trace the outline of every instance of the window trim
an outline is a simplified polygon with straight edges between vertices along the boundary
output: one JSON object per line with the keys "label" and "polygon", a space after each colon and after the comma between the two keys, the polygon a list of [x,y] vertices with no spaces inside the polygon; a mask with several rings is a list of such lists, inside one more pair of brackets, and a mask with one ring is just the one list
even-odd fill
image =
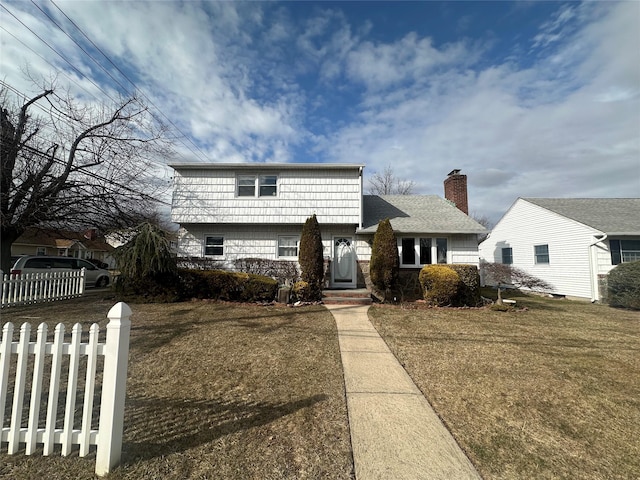
{"label": "window trim", "polygon": [[[203,257],[224,257],[225,253],[225,239],[224,235],[218,234],[205,234],[203,244]],[[208,245],[207,242],[208,237],[213,239],[216,238],[222,239],[220,245],[216,244]],[[207,254],[207,247],[216,248],[221,248],[221,253],[217,254],[213,253]]]}
{"label": "window trim", "polygon": [[[402,268],[420,268],[428,264],[420,263],[421,259],[421,239],[430,239],[431,259],[431,264],[449,264],[450,260],[450,237],[430,236],[422,235],[410,236],[398,236],[398,243],[400,266]],[[406,239],[413,239],[413,253],[414,263],[404,263],[403,254],[404,247],[402,242]],[[445,263],[438,263],[438,249],[442,247],[442,241],[443,239],[446,243]],[[441,243],[437,241],[441,239]]]}
{"label": "window trim", "polygon": [[[276,258],[283,258],[287,259],[298,258],[299,252],[300,239],[300,235],[278,235],[277,239],[276,250]],[[296,245],[295,243],[295,248],[296,252],[295,256],[281,255],[280,252],[281,245],[280,244],[281,239],[285,239],[283,238],[295,239]],[[282,246],[282,248],[292,248],[289,246]]]}
{"label": "window trim", "polygon": [[[549,245],[547,244],[540,244],[538,245],[534,245],[534,263],[537,265],[546,265],[550,264],[550,260]],[[546,253],[539,253],[538,249],[543,247],[546,249]],[[544,260],[546,256],[546,261]]]}

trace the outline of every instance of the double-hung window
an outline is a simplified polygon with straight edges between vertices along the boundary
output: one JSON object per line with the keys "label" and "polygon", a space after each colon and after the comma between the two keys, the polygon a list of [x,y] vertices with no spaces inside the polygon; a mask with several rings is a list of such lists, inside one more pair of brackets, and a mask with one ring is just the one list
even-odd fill
{"label": "double-hung window", "polygon": [[640,240],[626,240],[612,239],[609,241],[610,247],[612,265],[617,265],[621,263],[637,261],[640,260]]}
{"label": "double-hung window", "polygon": [[205,256],[224,256],[224,238],[221,236],[205,236],[205,250],[204,252]]}
{"label": "double-hung window", "polygon": [[255,187],[256,179],[255,175],[243,175],[237,177],[237,195],[240,197],[255,197]]}
{"label": "double-hung window", "polygon": [[278,236],[278,257],[298,257],[299,238],[298,236]]}
{"label": "double-hung window", "polygon": [[401,255],[400,253],[401,266],[406,267],[417,267],[434,263],[447,264],[447,238],[413,237],[402,237],[400,241]]}
{"label": "double-hung window", "polygon": [[509,265],[513,264],[513,255],[512,248],[510,247],[503,247],[501,251],[502,255],[501,263],[504,264]]}
{"label": "double-hung window", "polygon": [[538,245],[534,246],[535,262],[537,264],[549,264],[550,262],[549,257],[549,253],[548,244],[543,245]]}
{"label": "double-hung window", "polygon": [[277,196],[277,175],[237,175],[237,197],[272,197]]}

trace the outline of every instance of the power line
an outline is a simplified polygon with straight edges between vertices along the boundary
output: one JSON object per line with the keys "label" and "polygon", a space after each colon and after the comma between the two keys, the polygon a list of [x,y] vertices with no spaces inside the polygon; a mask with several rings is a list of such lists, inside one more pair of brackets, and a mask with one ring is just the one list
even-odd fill
{"label": "power line", "polygon": [[[144,99],[158,111],[181,136],[194,146],[198,152],[202,154],[206,160],[206,155],[195,143],[191,138],[187,135],[158,107],[152,101],[140,88],[138,88],[134,81],[130,79],[126,73],[122,71],[100,47],[95,44],[82,28],[77,25],[53,0],[49,0],[71,23],[90,43],[93,47],[97,49],[110,64],[142,95]],[[183,142],[183,143],[190,151],[198,156],[196,152]],[[94,61],[93,57],[89,57]],[[122,86],[119,82],[118,84]]]}
{"label": "power line", "polygon": [[90,82],[108,98],[113,102],[116,103],[114,99],[97,84],[91,79],[87,77],[64,56],[60,53],[41,37],[28,26],[17,17],[4,5],[0,3],[0,6],[29,31],[42,42],[57,55],[63,60],[75,71],[82,77],[86,78]]}

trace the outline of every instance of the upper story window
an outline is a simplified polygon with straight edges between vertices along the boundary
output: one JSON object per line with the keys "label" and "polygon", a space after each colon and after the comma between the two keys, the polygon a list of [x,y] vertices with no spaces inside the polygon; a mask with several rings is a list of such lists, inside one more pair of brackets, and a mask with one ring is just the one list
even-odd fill
{"label": "upper story window", "polygon": [[538,245],[534,246],[535,260],[535,264],[549,264],[549,253],[548,244],[543,245]]}
{"label": "upper story window", "polygon": [[640,260],[640,240],[620,240],[612,239],[608,242],[610,243],[611,259],[612,265],[617,265],[621,263]]}
{"label": "upper story window", "polygon": [[421,238],[403,237],[400,241],[400,246],[401,250],[400,255],[401,266],[408,267],[417,267],[422,265],[426,265],[434,263],[447,264],[447,238],[433,238],[425,237]]}
{"label": "upper story window", "polygon": [[237,195],[240,197],[255,197],[255,190],[256,176],[252,175],[237,176]]}
{"label": "upper story window", "polygon": [[277,175],[239,175],[237,178],[237,197],[270,197],[277,196]]}
{"label": "upper story window", "polygon": [[502,255],[501,263],[509,265],[513,264],[513,255],[512,248],[510,247],[503,247],[501,251]]}

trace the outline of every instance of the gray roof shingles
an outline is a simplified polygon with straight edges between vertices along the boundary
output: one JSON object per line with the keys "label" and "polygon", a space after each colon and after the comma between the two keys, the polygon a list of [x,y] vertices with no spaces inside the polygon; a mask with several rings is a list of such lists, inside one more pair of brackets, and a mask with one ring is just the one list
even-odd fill
{"label": "gray roof shingles", "polygon": [[376,233],[378,222],[389,217],[393,230],[398,233],[473,234],[487,233],[487,231],[483,226],[459,210],[450,202],[436,195],[363,195],[363,228],[357,233]]}
{"label": "gray roof shingles", "polygon": [[608,234],[640,235],[640,198],[522,198],[528,202],[534,204],[568,218],[601,231]]}

